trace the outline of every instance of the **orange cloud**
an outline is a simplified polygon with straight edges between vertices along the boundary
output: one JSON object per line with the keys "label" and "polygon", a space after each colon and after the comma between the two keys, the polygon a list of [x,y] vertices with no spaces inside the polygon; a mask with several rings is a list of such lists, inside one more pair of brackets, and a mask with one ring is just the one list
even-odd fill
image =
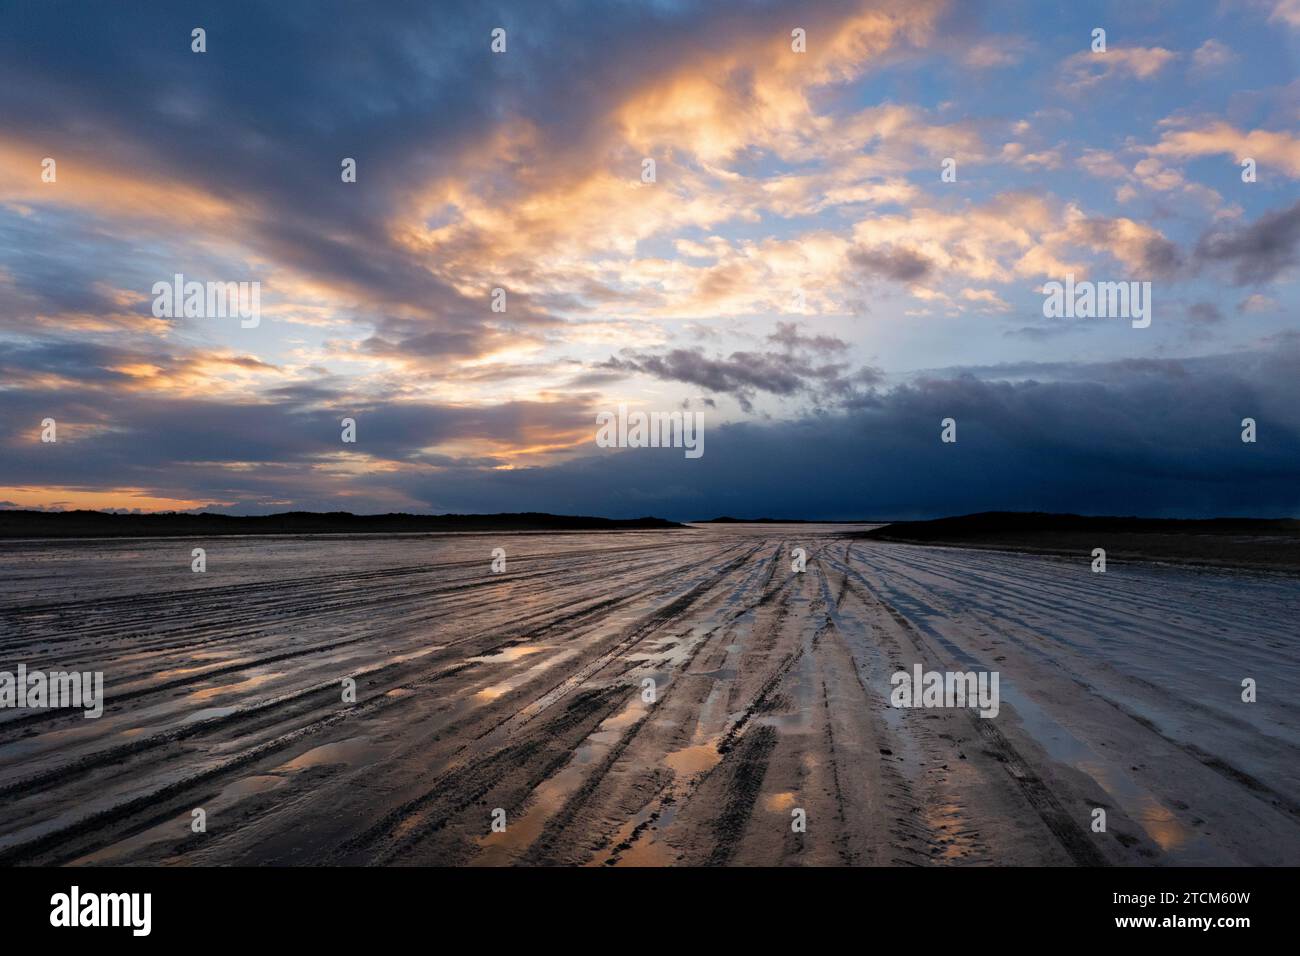
{"label": "orange cloud", "polygon": [[[569,298],[580,313],[583,289],[602,301],[635,292],[640,303],[630,311],[665,316],[705,307],[724,314],[745,307],[746,296],[731,294],[772,268],[749,269],[744,256],[705,267],[637,257],[640,244],[653,237],[714,228],[727,221],[756,222],[762,210],[785,216],[812,215],[832,206],[910,202],[917,190],[904,179],[920,155],[937,164],[936,156],[958,155],[975,162],[987,155],[972,125],[931,126],[915,108],[888,105],[838,117],[820,114],[810,99],[815,89],[855,78],[888,54],[929,38],[942,2],[861,3],[847,17],[822,10],[791,20],[790,27],[729,35],[688,50],[620,99],[596,128],[606,130],[582,156],[544,154],[538,132],[525,117],[512,122],[448,174],[420,188],[415,202],[389,225],[391,236],[469,299],[481,298],[495,285],[529,295]],[[767,150],[788,160],[816,163],[815,171],[751,178],[725,167],[741,150]],[[807,30],[807,53],[793,52],[789,29]],[[645,157],[657,162],[654,183],[640,179]],[[786,292],[768,281],[767,301],[784,300]],[[513,195],[501,195],[501,180],[515,183]]]}
{"label": "orange cloud", "polygon": [[162,496],[138,487],[95,488],[54,486],[42,487],[0,487],[0,499],[26,509],[75,510],[138,509],[142,511],[171,511],[195,509],[215,502]]}
{"label": "orange cloud", "polygon": [[1118,48],[1110,47],[1105,52],[1081,51],[1067,58],[1062,67],[1064,83],[1075,90],[1084,90],[1106,80],[1122,76],[1143,80],[1151,79],[1168,64],[1179,57],[1177,53],[1161,47],[1138,47]]}
{"label": "orange cloud", "polygon": [[[65,205],[109,215],[124,221],[184,219],[187,226],[202,224],[212,225],[231,219],[240,213],[239,206],[196,186],[162,175],[156,170],[113,168],[82,150],[68,153],[52,147],[43,149],[34,144],[11,140],[0,141],[0,202],[21,206],[30,203]],[[42,161],[47,158],[55,159],[55,182],[42,181]]]}
{"label": "orange cloud", "polygon": [[1209,155],[1226,155],[1236,162],[1249,157],[1255,159],[1261,167],[1278,169],[1291,178],[1300,178],[1300,138],[1289,133],[1260,130],[1241,131],[1222,120],[1199,128],[1166,131],[1158,144],[1146,149],[1152,155],[1186,159]]}

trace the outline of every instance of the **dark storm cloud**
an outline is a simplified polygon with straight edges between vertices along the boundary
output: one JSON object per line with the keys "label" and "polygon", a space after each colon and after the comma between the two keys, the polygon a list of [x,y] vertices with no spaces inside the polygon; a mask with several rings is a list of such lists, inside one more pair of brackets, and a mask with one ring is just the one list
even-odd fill
{"label": "dark storm cloud", "polygon": [[852,392],[855,384],[868,384],[876,377],[870,372],[848,375],[849,364],[817,364],[788,352],[755,352],[737,351],[728,356],[711,358],[700,349],[672,349],[659,355],[633,351],[626,359],[612,358],[600,366],[622,372],[636,372],[666,381],[678,381],[717,393],[731,395],[745,412],[753,410],[754,395],[760,392],[787,397],[801,393],[843,395]]}
{"label": "dark storm cloud", "polygon": [[[705,455],[688,461],[675,449],[628,450],[548,468],[477,474],[448,472],[431,481],[417,476],[399,479],[405,492],[434,510],[532,509],[579,512],[597,499],[616,517],[651,513],[686,519],[729,513],[817,518],[922,517],[995,509],[1148,515],[1291,515],[1300,510],[1300,351],[1272,354],[1250,353],[1184,362],[1119,363],[1074,367],[1072,380],[986,381],[974,375],[926,379],[878,395],[855,411],[787,422],[706,427]],[[1242,444],[1240,422],[1246,416],[1259,421],[1259,443]],[[958,443],[940,443],[940,421],[947,416],[957,420]]]}
{"label": "dark storm cloud", "polygon": [[1232,266],[1234,283],[1240,286],[1271,282],[1300,261],[1300,200],[1287,208],[1268,212],[1249,224],[1238,228],[1208,232],[1197,242],[1196,255],[1201,262]]}
{"label": "dark storm cloud", "polygon": [[659,379],[695,385],[715,393],[732,395],[746,412],[752,410],[754,398],[759,391],[784,398],[806,393],[816,401],[851,398],[861,388],[876,384],[882,377],[877,370],[866,367],[850,373],[850,363],[825,361],[827,355],[844,351],[848,348],[841,340],[827,336],[803,336],[794,323],[778,323],[777,328],[767,339],[782,348],[762,352],[736,351],[727,356],[707,356],[702,348],[677,348],[662,352],[628,351],[601,364],[598,368],[617,372],[643,374]]}
{"label": "dark storm cloud", "polygon": [[[1146,359],[1091,365],[1033,363],[932,372],[898,388],[865,390],[839,410],[791,421],[716,425],[706,411],[705,456],[687,461],[676,448],[596,451],[592,410],[584,400],[471,408],[418,404],[350,404],[338,395],[326,406],[290,401],[241,405],[75,389],[52,394],[0,388],[0,435],[8,484],[143,488],[157,495],[241,503],[236,510],[312,509],[471,511],[535,510],[581,513],[597,510],[616,517],[654,513],[681,519],[730,512],[810,517],[909,517],[1003,508],[1160,515],[1293,514],[1300,510],[1300,341],[1281,335],[1266,350],[1190,360]],[[547,466],[497,470],[494,456],[430,455],[425,448],[488,435],[515,445],[534,435],[586,430],[592,433],[591,455]],[[348,477],[346,499],[322,465],[343,461],[352,451],[416,468],[367,470]],[[99,428],[50,445],[39,442],[39,422],[45,416]],[[46,363],[72,369],[91,363],[91,356],[52,349]],[[339,443],[339,419],[346,414],[358,419],[358,445]],[[1259,442],[1240,442],[1240,420],[1257,419]],[[957,419],[958,443],[940,443],[940,421]],[[242,462],[240,471],[215,467],[222,462]]]}
{"label": "dark storm cloud", "polygon": [[726,358],[709,358],[699,349],[684,349],[678,348],[661,354],[633,353],[626,359],[612,358],[602,367],[645,374],[656,378],[696,385],[713,392],[728,393],[742,399],[758,390],[781,396],[792,395],[806,387],[795,362],[786,362],[780,355],[756,356],[750,353],[736,352]]}
{"label": "dark storm cloud", "polygon": [[[16,5],[5,16],[5,33],[0,39],[0,109],[11,129],[39,129],[68,147],[118,154],[145,173],[151,168],[191,173],[221,195],[253,193],[301,218],[323,213],[336,220],[360,206],[380,206],[388,197],[365,189],[363,178],[356,193],[320,188],[338,181],[338,158],[360,152],[373,162],[431,163],[489,109],[498,85],[488,58],[472,56],[474,33],[444,27],[487,19],[478,4],[384,3],[365,8],[347,2],[289,3],[222,2],[150,5],[129,15],[119,6],[56,2]],[[191,53],[190,30],[201,23],[208,32],[208,53]],[[426,149],[411,151],[413,133]]]}

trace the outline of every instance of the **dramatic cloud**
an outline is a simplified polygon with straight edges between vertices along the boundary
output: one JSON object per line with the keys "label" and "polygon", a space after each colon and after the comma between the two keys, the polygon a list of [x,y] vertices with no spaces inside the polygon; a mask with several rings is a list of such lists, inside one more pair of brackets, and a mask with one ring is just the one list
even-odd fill
{"label": "dramatic cloud", "polygon": [[[241,0],[141,7],[49,0],[0,7],[0,500],[26,506],[553,510],[647,512],[656,501],[690,517],[686,500],[748,502],[748,512],[862,513],[831,477],[908,514],[938,505],[941,486],[906,474],[952,463],[930,445],[937,417],[961,413],[963,454],[1003,483],[964,467],[951,507],[1034,493],[983,456],[993,447],[1035,474],[1044,448],[1092,475],[1085,451],[1041,432],[1028,402],[1044,402],[1062,429],[1101,402],[1105,427],[1083,427],[1120,475],[1152,474],[1156,437],[1276,407],[1290,365],[1259,365],[1245,401],[1229,387],[1245,359],[1200,360],[1190,349],[1267,357],[1295,327],[1298,208],[1286,187],[1299,177],[1291,0],[1258,2],[1227,18],[1209,0],[1191,4],[1180,29],[1164,29],[1139,10],[1087,3],[1036,10],[1033,38],[976,5],[930,0],[563,3],[396,0],[369,7],[341,0]],[[709,451],[692,471],[592,446],[595,413],[621,403],[640,409],[706,409]],[[1114,322],[1044,322],[1041,287],[1065,277],[1153,281],[1156,317],[1148,330]],[[1233,482],[1259,477],[1231,456],[1179,444],[1159,466],[1197,474],[1169,490],[1171,508],[1233,509]],[[156,309],[154,287],[179,275],[194,282],[259,282],[259,322]],[[1048,469],[1038,474],[1066,500],[1111,501]],[[1141,436],[1126,446],[1105,429],[1134,434],[1114,407],[1143,400]],[[1199,425],[1159,391],[1205,395]],[[1082,24],[1106,23],[1111,47],[1094,55]],[[958,365],[1002,370],[974,376],[917,371]],[[508,53],[490,51],[490,30],[508,29]],[[357,419],[358,443],[340,442],[342,418]],[[58,420],[58,443],[40,442],[43,419]],[[207,29],[207,52],[190,51],[194,25]],[[1245,157],[1257,161],[1257,181],[1241,179]],[[1252,462],[1277,461],[1262,440]]]}
{"label": "dramatic cloud", "polygon": [[[882,394],[853,412],[790,422],[727,425],[708,434],[706,456],[690,462],[666,449],[620,453],[546,469],[494,473],[478,486],[469,476],[449,474],[432,481],[404,475],[408,493],[437,510],[474,510],[484,499],[529,501],[549,510],[578,511],[595,496],[610,502],[611,513],[629,517],[649,511],[687,519],[744,511],[745,516],[804,516],[817,518],[918,517],[992,509],[1026,509],[1104,514],[1197,515],[1294,515],[1300,504],[1300,352],[1291,350],[1270,356],[1245,354],[1209,360],[1133,362],[1067,369],[1040,366],[1019,369],[1016,382],[986,378],[1006,370],[975,370],[957,377],[933,377]],[[1254,416],[1270,439],[1253,447],[1240,441],[1240,419]],[[940,419],[956,418],[958,442],[940,443]]]}
{"label": "dramatic cloud", "polygon": [[762,392],[785,397],[807,395],[817,404],[828,401],[845,402],[859,398],[862,389],[882,380],[879,370],[864,367],[852,372],[848,363],[830,361],[829,356],[847,351],[848,346],[836,338],[825,336],[803,337],[793,323],[781,323],[767,339],[782,348],[760,352],[735,352],[727,356],[707,356],[703,349],[673,349],[661,354],[631,352],[620,358],[611,357],[601,368],[651,376],[659,379],[686,383],[714,393],[731,395],[744,411],[752,411],[755,392]]}

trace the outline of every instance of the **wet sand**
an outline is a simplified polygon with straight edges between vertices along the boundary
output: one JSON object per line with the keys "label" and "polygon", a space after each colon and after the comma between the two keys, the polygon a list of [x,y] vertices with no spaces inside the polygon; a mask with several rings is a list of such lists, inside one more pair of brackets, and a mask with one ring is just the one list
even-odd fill
{"label": "wet sand", "polygon": [[[1293,576],[1125,563],[1095,576],[1083,559],[843,539],[844,526],[723,526],[691,531],[18,542],[0,545],[0,667],[102,669],[107,697],[103,718],[84,720],[79,711],[0,711],[0,863],[590,865],[1300,864],[1299,586]],[[990,720],[963,709],[890,708],[889,675],[919,663],[927,669],[999,671],[1002,710]],[[207,573],[190,572],[190,547],[207,547]],[[1240,701],[1241,678],[1258,680],[1258,703]],[[806,573],[790,571],[792,547],[808,550]],[[506,548],[506,573],[490,573],[491,550]],[[1089,829],[1094,807],[1107,809],[1107,833]],[[356,703],[341,701],[344,677],[356,679]],[[193,809],[206,811],[206,833],[191,832]],[[494,809],[505,810],[505,832],[492,832]],[[807,832],[792,831],[792,812],[802,810]],[[642,701],[646,678],[654,680],[655,702]]]}
{"label": "wet sand", "polygon": [[1280,571],[1300,576],[1300,521],[1293,519],[1146,519],[1024,513],[986,513],[927,521],[899,522],[845,535],[872,540],[1046,554],[1068,557],[1091,555],[1094,548],[1103,548],[1109,562],[1158,563],[1209,566],[1240,570]]}

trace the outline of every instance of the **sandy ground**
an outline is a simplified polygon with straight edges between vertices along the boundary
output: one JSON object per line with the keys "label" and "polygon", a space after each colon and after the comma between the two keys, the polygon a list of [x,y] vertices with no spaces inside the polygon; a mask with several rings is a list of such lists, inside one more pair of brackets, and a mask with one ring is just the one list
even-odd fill
{"label": "sandy ground", "polygon": [[[1298,727],[1300,586],[1294,577],[1130,564],[1094,576],[1086,560],[841,539],[841,526],[726,526],[684,531],[587,534],[31,542],[0,545],[0,667],[102,669],[109,700],[98,721],[71,712],[0,710],[0,863],[624,865],[1300,864],[1300,731]],[[991,720],[964,709],[892,709],[888,675],[919,662],[927,668],[999,671],[1002,712]],[[208,572],[190,572],[190,547],[207,546]],[[808,549],[807,573],[791,573],[790,548]],[[1258,680],[1258,703],[1240,702],[1241,678]],[[488,572],[494,547],[507,549],[506,574]],[[1107,833],[1089,830],[1094,807],[1108,810]],[[357,703],[341,702],[341,679],[357,679]],[[207,833],[191,833],[192,809],[206,811]],[[506,810],[506,832],[491,833],[493,809]],[[656,702],[642,702],[644,678],[656,681]],[[805,811],[807,832],[792,831],[792,810]]]}

